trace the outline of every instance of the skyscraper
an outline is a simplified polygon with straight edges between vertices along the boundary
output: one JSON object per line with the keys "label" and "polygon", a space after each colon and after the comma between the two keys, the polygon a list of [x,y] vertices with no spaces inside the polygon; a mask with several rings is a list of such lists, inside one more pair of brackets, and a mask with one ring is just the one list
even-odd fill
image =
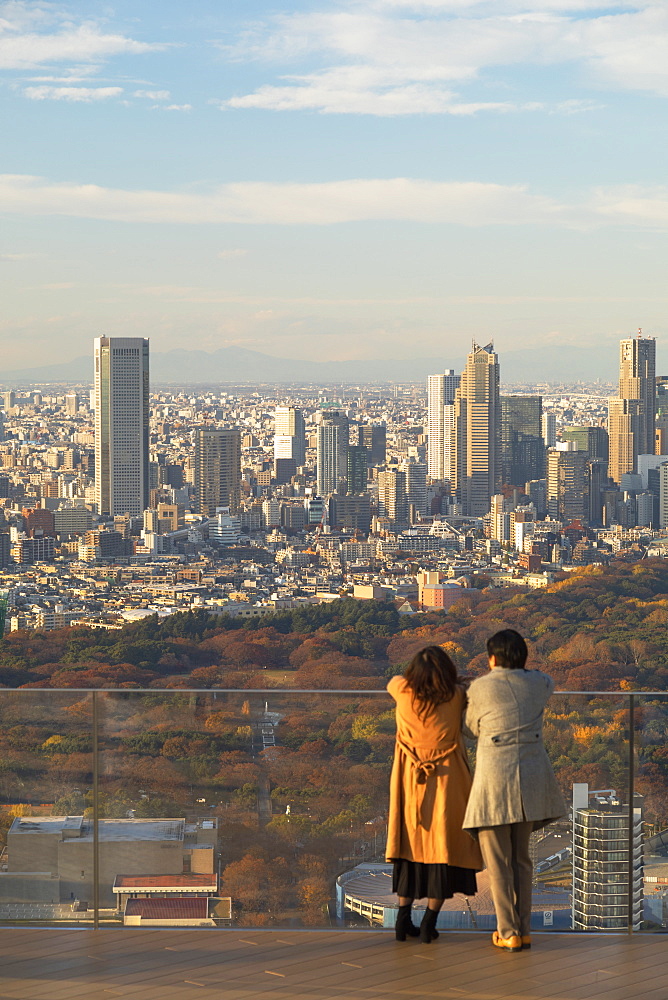
{"label": "skyscraper", "polygon": [[499,383],[499,362],[491,344],[481,347],[474,342],[455,396],[452,438],[451,479],[465,515],[482,517],[489,511],[491,496],[497,493],[501,484],[501,455]]}
{"label": "skyscraper", "polygon": [[655,449],[656,392],[655,363],[656,344],[654,338],[642,338],[640,331],[637,337],[625,339],[620,342],[619,390],[617,397],[609,400],[609,477],[619,484],[622,474],[633,471],[638,454],[653,454]]}
{"label": "skyscraper", "polygon": [[351,494],[365,493],[368,488],[367,482],[368,472],[368,455],[367,448],[361,445],[348,447],[347,460],[347,492]]}
{"label": "skyscraper", "polygon": [[386,423],[370,425],[361,425],[359,428],[359,443],[364,446],[367,450],[369,458],[369,464],[375,466],[380,465],[384,465],[386,461]]}
{"label": "skyscraper", "polygon": [[637,337],[621,340],[620,348],[619,398],[638,399],[641,403],[642,422],[637,454],[653,454],[655,449],[655,436],[654,429],[656,405],[656,382],[655,369],[656,343],[654,338],[643,338],[640,330]]}
{"label": "skyscraper", "polygon": [[346,480],[347,472],[347,464],[349,437],[349,424],[347,416],[338,410],[322,411],[320,422],[317,429],[317,492],[322,496],[335,491],[341,482]]}
{"label": "skyscraper", "polygon": [[215,516],[217,507],[229,507],[231,515],[238,511],[240,499],[241,457],[240,433],[238,429],[217,429],[200,427],[196,429],[195,442],[195,486],[198,512],[208,517]]}
{"label": "skyscraper", "polygon": [[294,460],[296,466],[303,466],[305,461],[305,425],[302,410],[296,407],[288,406],[277,406],[275,412],[274,458],[289,458]]}
{"label": "skyscraper", "polygon": [[644,421],[641,409],[642,405],[639,399],[613,397],[608,400],[609,465],[609,476],[615,483],[620,483],[622,475],[634,470],[638,454],[642,453],[639,442],[644,438]]}
{"label": "skyscraper", "polygon": [[589,469],[587,452],[565,451],[550,449],[547,453],[547,510],[551,517],[565,521],[578,520],[587,521],[589,517]]}
{"label": "skyscraper", "polygon": [[95,446],[95,488],[98,511],[101,515],[129,514],[137,516],[148,506],[149,476],[149,340],[141,338],[99,337],[94,341]]}
{"label": "skyscraper", "polygon": [[382,517],[387,517],[396,525],[403,525],[407,523],[408,517],[408,505],[406,491],[406,471],[393,469],[378,474],[378,514]]}
{"label": "skyscraper", "polygon": [[447,479],[450,475],[450,458],[451,438],[454,416],[454,398],[460,379],[451,368],[442,373],[428,376],[427,383],[428,408],[427,419],[428,444],[427,459],[428,475],[433,479]]}
{"label": "skyscraper", "polygon": [[523,485],[526,481],[543,477],[545,464],[544,459],[545,449],[542,436],[542,396],[501,396],[501,474],[503,483],[516,486]]}

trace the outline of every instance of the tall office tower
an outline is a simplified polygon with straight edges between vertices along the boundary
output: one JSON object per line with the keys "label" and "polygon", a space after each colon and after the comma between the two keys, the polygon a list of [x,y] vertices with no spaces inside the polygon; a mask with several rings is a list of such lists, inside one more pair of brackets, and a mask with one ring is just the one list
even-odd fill
{"label": "tall office tower", "polygon": [[[601,930],[625,929],[630,925],[639,929],[643,914],[643,874],[642,811],[634,802],[632,826],[630,830],[629,805],[621,801],[614,790],[590,793],[587,783],[575,783],[573,787],[573,838],[572,855],[573,869],[572,926],[574,930]],[[631,894],[631,920],[629,918],[629,899]],[[629,894],[629,874],[633,884]],[[629,873],[629,856],[630,852],[632,859]]]}
{"label": "tall office tower", "polygon": [[406,524],[408,520],[408,506],[406,492],[406,473],[402,470],[392,470],[379,473],[378,478],[378,516],[389,518],[396,525]]}
{"label": "tall office tower", "polygon": [[619,484],[622,474],[633,471],[638,454],[655,454],[656,391],[655,360],[656,343],[654,339],[641,337],[640,332],[637,337],[625,339],[620,342],[619,390],[617,399],[610,399],[608,407],[609,413],[608,428],[610,446],[609,477]]}
{"label": "tall office tower", "polygon": [[450,477],[450,460],[451,434],[454,417],[454,401],[460,378],[451,368],[440,374],[430,375],[427,379],[428,410],[427,417],[428,446],[427,455],[428,474],[433,479],[438,480]]}
{"label": "tall office tower", "polygon": [[148,505],[149,481],[149,341],[143,338],[99,337],[94,341],[95,445],[95,494],[98,513],[102,515],[128,514],[139,516]]}
{"label": "tall office tower", "polygon": [[359,427],[359,443],[367,448],[369,456],[369,464],[373,466],[385,465],[386,459],[386,423],[370,425],[363,425]]}
{"label": "tall office tower", "polygon": [[333,492],[345,481],[347,473],[347,462],[349,439],[349,425],[347,416],[338,410],[322,411],[320,422],[317,429],[317,491],[321,496]]}
{"label": "tall office tower", "polygon": [[200,427],[196,429],[195,440],[195,465],[194,474],[197,508],[199,513],[208,517],[214,517],[218,507],[228,507],[231,514],[236,514],[239,508],[240,498],[241,466],[241,437],[239,429],[217,429]]}
{"label": "tall office tower", "polygon": [[602,494],[607,478],[607,461],[590,458],[588,463],[589,485],[589,509],[588,520],[590,525],[598,526],[602,526],[603,522]]}
{"label": "tall office tower", "polygon": [[545,448],[551,448],[555,446],[556,442],[556,415],[553,413],[543,413],[541,420],[542,435]]}
{"label": "tall office tower", "polygon": [[562,440],[566,442],[574,442],[577,446],[577,450],[587,452],[590,459],[607,463],[609,455],[609,447],[608,434],[605,428],[597,426],[573,426],[562,430]]}
{"label": "tall office tower", "polygon": [[655,366],[656,342],[654,338],[643,338],[640,330],[637,337],[621,340],[620,348],[619,397],[626,399],[638,399],[641,403],[642,420],[637,454],[653,454],[655,445],[654,438],[654,429],[656,405],[656,385]]}
{"label": "tall office tower", "polygon": [[455,396],[452,438],[451,480],[465,515],[481,517],[489,511],[491,496],[498,492],[501,484],[500,439],[499,367],[498,358],[491,344],[481,347],[474,342],[472,351],[467,357],[467,363]]}
{"label": "tall office tower", "polygon": [[656,389],[655,452],[657,455],[666,453],[666,449],[668,449],[668,376],[656,376]]}
{"label": "tall office tower", "polygon": [[3,393],[3,407],[6,412],[13,408],[16,404],[16,394],[12,389]]}
{"label": "tall office tower", "polygon": [[347,493],[352,494],[365,493],[368,488],[368,453],[367,448],[361,445],[348,447],[347,460]]}
{"label": "tall office tower", "polygon": [[[290,458],[294,460],[297,467],[303,466],[305,462],[305,424],[302,410],[296,407],[288,406],[278,406],[275,411],[275,428],[274,451],[275,457]],[[289,442],[284,440],[290,438]],[[286,454],[289,449],[290,454]]]}
{"label": "tall office tower", "polygon": [[622,475],[634,470],[638,454],[643,454],[639,447],[639,442],[644,439],[644,423],[641,400],[637,399],[621,398],[613,397],[608,400],[609,465],[609,476],[615,483],[620,483]]}
{"label": "tall office tower", "polygon": [[658,507],[659,511],[658,518],[660,527],[664,528],[668,527],[668,462],[660,465],[655,473],[656,478],[658,481],[658,494],[659,498]]}
{"label": "tall office tower", "polygon": [[79,403],[79,397],[77,393],[68,393],[65,397],[65,411],[68,416],[74,416],[78,413]]}
{"label": "tall office tower", "polygon": [[577,519],[587,522],[589,515],[589,475],[588,456],[585,452],[572,451],[568,452],[549,448],[547,455],[547,488],[546,492],[547,510],[551,517],[566,521]]}
{"label": "tall office tower", "polygon": [[542,396],[501,396],[501,475],[503,483],[516,486],[523,485],[526,481],[543,477],[545,464],[545,448],[542,435]]}
{"label": "tall office tower", "polygon": [[429,505],[427,499],[427,464],[416,462],[412,462],[405,465],[403,470],[406,475],[406,489],[407,501],[409,508],[412,506],[416,512],[423,516],[429,514]]}

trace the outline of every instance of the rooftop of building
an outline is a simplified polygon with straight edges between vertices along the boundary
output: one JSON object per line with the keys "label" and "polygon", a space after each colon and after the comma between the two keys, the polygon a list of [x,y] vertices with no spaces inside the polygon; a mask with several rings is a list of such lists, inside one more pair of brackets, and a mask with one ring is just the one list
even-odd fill
{"label": "rooftop of building", "polygon": [[[148,819],[99,819],[99,839],[107,841],[166,840],[183,841],[185,832],[185,820],[180,818]],[[29,834],[34,833],[58,835],[69,833],[79,841],[93,841],[93,823],[80,816],[24,816],[15,818],[9,831],[10,834]]]}

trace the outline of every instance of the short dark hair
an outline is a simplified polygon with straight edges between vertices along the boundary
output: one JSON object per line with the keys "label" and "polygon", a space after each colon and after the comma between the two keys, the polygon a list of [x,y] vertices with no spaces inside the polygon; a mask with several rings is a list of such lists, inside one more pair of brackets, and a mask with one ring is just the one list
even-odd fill
{"label": "short dark hair", "polygon": [[488,657],[494,656],[497,665],[507,669],[525,669],[525,665],[528,655],[528,651],[526,643],[522,636],[514,629],[504,629],[491,636],[486,643]]}

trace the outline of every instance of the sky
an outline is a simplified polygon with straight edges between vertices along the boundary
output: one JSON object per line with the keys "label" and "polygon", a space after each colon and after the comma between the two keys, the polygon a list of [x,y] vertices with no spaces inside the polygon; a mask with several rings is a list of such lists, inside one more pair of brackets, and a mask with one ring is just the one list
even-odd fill
{"label": "sky", "polygon": [[460,357],[474,339],[503,351],[532,350],[539,380],[541,349],[593,346],[612,357],[618,340],[641,330],[661,342],[668,328],[666,308],[668,5],[664,0],[600,3],[595,0],[315,0],[215,0],[0,2],[0,279],[2,286],[0,341],[5,372],[89,354],[96,335],[151,337],[152,351],[188,347],[211,351],[232,344],[278,356],[326,359]]}

